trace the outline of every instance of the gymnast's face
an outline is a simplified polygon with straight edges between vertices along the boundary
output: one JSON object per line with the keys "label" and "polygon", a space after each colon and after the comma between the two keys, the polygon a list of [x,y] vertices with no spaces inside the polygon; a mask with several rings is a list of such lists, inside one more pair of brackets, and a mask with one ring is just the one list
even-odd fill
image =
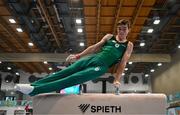
{"label": "gymnast's face", "polygon": [[118,25],[117,28],[117,34],[119,39],[126,39],[127,35],[128,35],[129,31],[128,25]]}

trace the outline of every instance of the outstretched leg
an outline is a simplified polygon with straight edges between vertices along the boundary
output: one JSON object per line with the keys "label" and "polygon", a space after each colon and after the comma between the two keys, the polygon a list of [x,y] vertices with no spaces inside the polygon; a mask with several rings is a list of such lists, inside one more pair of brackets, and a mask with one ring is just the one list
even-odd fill
{"label": "outstretched leg", "polygon": [[84,58],[79,60],[78,61],[66,68],[60,71],[45,77],[44,78],[39,80],[32,83],[31,86],[37,86],[42,85],[46,83],[55,81],[66,77],[72,74],[81,70],[82,69],[83,69],[84,62],[85,63],[90,59],[88,58]]}
{"label": "outstretched leg", "polygon": [[38,94],[41,93],[45,93],[59,90],[63,89],[67,87],[73,86],[87,81],[92,80],[102,75],[107,71],[108,67],[104,66],[98,66],[94,67],[90,67],[83,70],[79,72],[73,74],[67,77],[54,81],[43,84],[38,86],[34,86],[34,89],[29,95],[33,96]]}

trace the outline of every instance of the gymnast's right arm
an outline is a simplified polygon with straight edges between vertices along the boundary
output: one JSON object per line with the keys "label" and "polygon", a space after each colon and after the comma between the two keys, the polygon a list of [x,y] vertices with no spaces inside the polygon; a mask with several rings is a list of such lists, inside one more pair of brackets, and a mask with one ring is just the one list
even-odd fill
{"label": "gymnast's right arm", "polygon": [[72,61],[80,58],[81,57],[85,56],[89,54],[95,53],[95,52],[99,51],[106,41],[110,39],[113,35],[112,34],[108,34],[104,36],[101,40],[100,42],[99,40],[99,42],[95,44],[90,46],[80,53],[76,54],[72,54],[68,56],[66,60],[67,62],[71,62]]}

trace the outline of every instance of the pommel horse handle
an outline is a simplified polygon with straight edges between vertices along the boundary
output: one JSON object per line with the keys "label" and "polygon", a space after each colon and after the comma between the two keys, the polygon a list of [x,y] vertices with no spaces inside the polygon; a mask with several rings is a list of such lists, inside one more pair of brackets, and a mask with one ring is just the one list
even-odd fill
{"label": "pommel horse handle", "polygon": [[115,88],[115,95],[119,95],[120,93],[120,86],[114,86]]}

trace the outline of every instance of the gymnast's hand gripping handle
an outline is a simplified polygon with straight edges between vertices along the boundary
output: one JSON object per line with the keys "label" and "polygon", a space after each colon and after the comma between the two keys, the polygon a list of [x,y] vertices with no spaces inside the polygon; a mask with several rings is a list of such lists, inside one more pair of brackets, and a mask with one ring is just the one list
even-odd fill
{"label": "gymnast's hand gripping handle", "polygon": [[120,82],[118,81],[114,81],[113,86],[114,84],[115,90],[115,94],[118,95],[120,94]]}
{"label": "gymnast's hand gripping handle", "polygon": [[118,95],[120,94],[120,88],[117,86],[115,86],[115,94]]}

